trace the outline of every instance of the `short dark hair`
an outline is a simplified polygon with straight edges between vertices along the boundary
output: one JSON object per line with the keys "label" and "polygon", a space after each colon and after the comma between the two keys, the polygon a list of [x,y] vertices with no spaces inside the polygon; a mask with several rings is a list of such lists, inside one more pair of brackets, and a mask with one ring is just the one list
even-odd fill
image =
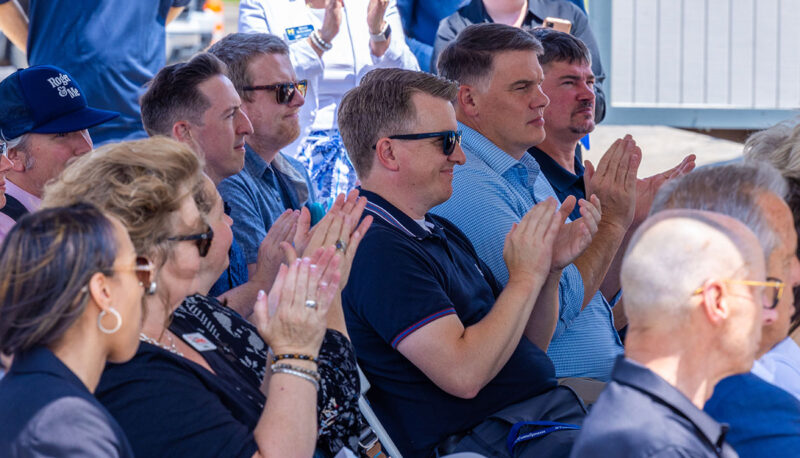
{"label": "short dark hair", "polygon": [[93,205],[83,203],[42,210],[23,216],[11,230],[0,248],[0,269],[3,273],[0,282],[0,352],[13,356],[37,346],[48,346],[59,340],[84,312],[90,297],[87,287],[92,276],[99,271],[111,276],[118,248],[111,221]]}
{"label": "short dark hair", "polygon": [[210,106],[209,100],[198,90],[198,86],[212,77],[219,75],[227,75],[227,69],[224,63],[215,56],[209,53],[199,53],[187,62],[170,65],[163,67],[148,84],[146,91],[140,98],[141,114],[145,129],[150,136],[160,135],[171,136],[172,127],[177,121],[186,120],[199,124],[201,116]]}
{"label": "short dark hair", "polygon": [[214,55],[225,63],[228,69],[228,75],[241,98],[246,101],[251,101],[252,95],[249,91],[243,91],[244,87],[252,85],[252,79],[248,71],[248,66],[252,58],[258,55],[277,54],[289,55],[289,47],[281,38],[274,35],[263,33],[233,33],[226,36],[209,48],[208,52]]}
{"label": "short dark hair", "polygon": [[571,64],[578,63],[591,65],[591,54],[583,41],[573,35],[550,28],[538,27],[529,31],[541,44],[544,50],[539,57],[539,62],[542,67],[552,62],[565,62]]}
{"label": "short dark hair", "polygon": [[538,40],[529,33],[519,28],[497,23],[483,23],[468,26],[447,46],[440,56],[438,62],[438,68],[439,74],[448,79],[457,81],[461,84],[473,84],[489,75],[493,68],[494,56],[499,53],[509,51],[531,51],[539,55],[544,50]]}
{"label": "short dark hair", "polygon": [[338,125],[342,139],[351,161],[359,177],[366,177],[371,169],[375,154],[373,147],[378,140],[385,135],[401,134],[416,116],[415,108],[410,98],[416,93],[423,93],[452,102],[455,98],[458,90],[457,83],[428,73],[394,68],[373,69],[364,77],[359,85],[345,94],[338,108]]}

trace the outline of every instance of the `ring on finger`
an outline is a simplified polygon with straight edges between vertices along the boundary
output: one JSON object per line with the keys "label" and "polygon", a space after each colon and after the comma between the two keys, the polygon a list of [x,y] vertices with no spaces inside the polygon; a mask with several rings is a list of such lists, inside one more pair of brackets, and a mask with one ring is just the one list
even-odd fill
{"label": "ring on finger", "polygon": [[340,239],[335,242],[335,246],[336,250],[340,251],[343,253],[346,251],[347,245],[343,240]]}
{"label": "ring on finger", "polygon": [[306,300],[305,302],[305,306],[312,309],[316,309],[317,307],[317,302],[313,300]]}

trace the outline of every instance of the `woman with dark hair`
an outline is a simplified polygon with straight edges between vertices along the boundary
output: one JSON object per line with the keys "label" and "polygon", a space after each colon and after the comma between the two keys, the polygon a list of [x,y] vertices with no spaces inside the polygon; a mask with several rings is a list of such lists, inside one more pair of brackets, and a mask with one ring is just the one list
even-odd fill
{"label": "woman with dark hair", "polygon": [[77,204],[70,207],[54,208],[27,215],[14,226],[0,249],[0,351],[15,357],[12,367],[0,384],[0,456],[98,456],[129,457],[134,455],[122,429],[93,395],[107,361],[122,363],[132,358],[138,349],[142,315],[143,284],[150,286],[153,267],[146,258],[138,257],[125,227],[115,218],[106,216],[94,207],[86,204]]}

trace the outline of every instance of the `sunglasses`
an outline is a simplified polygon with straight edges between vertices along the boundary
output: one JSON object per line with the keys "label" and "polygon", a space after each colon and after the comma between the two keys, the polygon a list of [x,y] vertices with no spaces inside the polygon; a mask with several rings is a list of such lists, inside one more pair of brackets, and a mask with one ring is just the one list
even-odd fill
{"label": "sunglasses", "polygon": [[168,241],[195,241],[199,252],[200,257],[204,257],[208,254],[214,235],[212,228],[209,225],[207,232],[188,235],[175,236],[167,238]]}
{"label": "sunglasses", "polygon": [[[455,149],[456,145],[460,144],[462,133],[459,131],[443,131],[439,132],[426,133],[412,134],[406,134],[389,136],[388,139],[407,140],[415,140],[431,138],[442,138],[442,144],[443,154],[446,156],[450,156]],[[377,146],[373,146],[374,149]]]}
{"label": "sunglasses", "polygon": [[142,256],[138,256],[135,261],[135,265],[132,269],[126,268],[115,269],[114,272],[129,271],[133,271],[136,276],[140,286],[144,287],[146,292],[149,294],[154,294],[156,287],[153,276],[155,268],[151,261],[147,258]]}
{"label": "sunglasses", "polygon": [[304,96],[306,95],[308,84],[308,80],[302,80],[295,83],[291,82],[274,84],[275,85],[249,86],[243,87],[243,90],[247,91],[264,90],[276,92],[276,99],[278,104],[287,104],[291,102],[297,92]]}

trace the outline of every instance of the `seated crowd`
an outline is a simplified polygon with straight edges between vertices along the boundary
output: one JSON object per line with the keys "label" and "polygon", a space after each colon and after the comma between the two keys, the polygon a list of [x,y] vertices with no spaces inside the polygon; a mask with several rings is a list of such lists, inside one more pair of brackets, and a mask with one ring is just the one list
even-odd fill
{"label": "seated crowd", "polygon": [[[118,112],[89,106],[81,81],[57,65],[33,65],[0,81],[0,362],[0,456],[350,457],[387,455],[387,446],[407,457],[800,456],[800,314],[796,313],[795,288],[800,287],[800,120],[788,121],[749,138],[742,162],[696,168],[694,154],[652,177],[638,178],[643,151],[629,135],[615,141],[596,164],[582,160],[581,140],[603,118],[602,71],[593,37],[579,8],[567,2],[528,1],[511,21],[492,21],[502,1],[475,0],[442,20],[434,48],[403,34],[394,1],[368,0],[350,12],[340,0],[313,1],[269,11],[257,0],[243,2],[241,28],[185,62],[162,66],[144,88],[138,103],[147,138],[94,145],[88,130],[117,118]],[[294,41],[266,33],[286,26],[301,34],[289,13],[306,15],[323,25]],[[547,7],[575,18],[573,34],[536,26]],[[341,70],[341,49],[350,45],[357,65]],[[417,69],[435,69],[413,56],[433,56],[437,75]],[[362,376],[371,384],[363,400]]]}

